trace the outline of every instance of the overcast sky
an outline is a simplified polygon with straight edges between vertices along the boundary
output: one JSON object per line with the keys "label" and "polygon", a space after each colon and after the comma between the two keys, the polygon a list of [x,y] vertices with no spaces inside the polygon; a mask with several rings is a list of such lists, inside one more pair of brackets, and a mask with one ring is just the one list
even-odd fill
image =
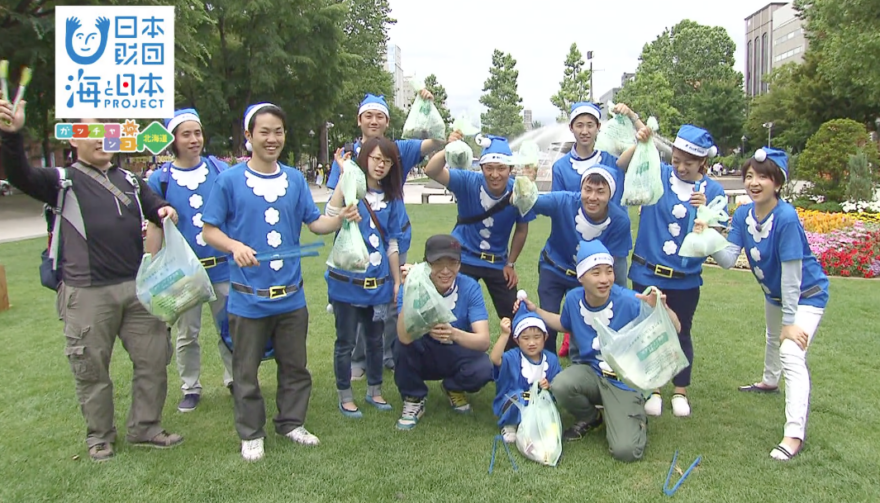
{"label": "overcast sky", "polygon": [[647,0],[616,0],[603,3],[608,7],[595,7],[601,3],[581,0],[449,0],[429,4],[414,0],[390,0],[392,15],[398,22],[389,29],[390,43],[401,47],[403,71],[422,77],[434,72],[449,94],[448,104],[454,113],[464,110],[479,111],[478,100],[491,63],[491,54],[495,48],[511,53],[516,60],[519,73],[518,88],[524,107],[533,110],[533,118],[547,124],[553,122],[558,112],[548,99],[558,90],[568,49],[574,41],[586,59],[586,51],[594,50],[593,75],[595,99],[619,84],[623,72],[634,72],[643,46],[683,19],[691,19],[701,24],[724,27],[737,45],[736,69],[743,72],[745,55],[745,18],[768,4],[770,0],[665,0],[658,2]]}

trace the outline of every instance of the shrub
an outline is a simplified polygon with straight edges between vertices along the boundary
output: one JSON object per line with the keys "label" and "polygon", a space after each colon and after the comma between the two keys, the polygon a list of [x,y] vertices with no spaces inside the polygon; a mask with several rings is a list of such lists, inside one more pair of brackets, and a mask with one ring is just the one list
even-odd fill
{"label": "shrub", "polygon": [[808,140],[806,148],[800,155],[797,163],[798,175],[802,180],[811,182],[811,194],[824,196],[825,201],[842,202],[846,200],[845,194],[849,175],[847,166],[850,156],[862,152],[869,163],[877,163],[877,151],[871,142],[864,125],[849,119],[834,119],[823,124],[815,134]]}

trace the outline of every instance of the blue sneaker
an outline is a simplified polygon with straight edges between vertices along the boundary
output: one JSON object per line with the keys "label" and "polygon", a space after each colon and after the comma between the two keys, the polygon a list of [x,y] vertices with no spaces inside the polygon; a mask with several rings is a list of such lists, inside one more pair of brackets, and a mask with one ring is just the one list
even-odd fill
{"label": "blue sneaker", "polygon": [[178,411],[183,413],[188,412],[194,411],[197,407],[200,400],[200,394],[185,394],[183,398],[178,405]]}
{"label": "blue sneaker", "polygon": [[403,408],[401,416],[398,420],[396,425],[398,430],[410,430],[415,427],[425,411],[425,400],[411,397],[406,397],[403,404]]}

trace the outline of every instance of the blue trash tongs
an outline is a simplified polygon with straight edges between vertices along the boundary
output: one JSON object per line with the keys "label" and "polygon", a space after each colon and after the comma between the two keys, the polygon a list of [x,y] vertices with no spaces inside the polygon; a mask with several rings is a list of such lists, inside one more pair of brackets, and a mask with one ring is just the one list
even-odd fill
{"label": "blue trash tongs", "polygon": [[690,466],[682,475],[680,479],[675,484],[673,487],[669,488],[670,479],[674,470],[675,470],[678,452],[676,450],[663,488],[664,493],[668,496],[672,497],[685,480],[691,473],[694,468],[700,464],[702,456],[698,456],[694,462]]}
{"label": "blue trash tongs", "polygon": [[299,257],[319,256],[317,249],[324,246],[324,242],[315,242],[313,243],[304,244],[298,247],[294,247],[279,251],[275,251],[259,253],[255,255],[255,259],[259,262],[288,259]]}
{"label": "blue trash tongs", "polygon": [[515,462],[508,445],[503,439],[503,436],[499,434],[494,437],[491,458],[488,473],[492,475],[494,467],[497,448],[499,442],[503,445],[514,472],[518,472],[518,468]]}

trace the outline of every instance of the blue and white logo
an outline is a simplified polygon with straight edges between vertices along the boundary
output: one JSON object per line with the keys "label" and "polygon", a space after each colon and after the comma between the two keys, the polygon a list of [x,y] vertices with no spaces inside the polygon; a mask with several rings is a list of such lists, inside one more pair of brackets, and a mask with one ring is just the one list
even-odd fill
{"label": "blue and white logo", "polygon": [[174,7],[86,6],[59,6],[55,8],[56,26],[56,100],[55,107],[57,119],[74,119],[85,118],[108,119],[169,118],[174,114]]}

